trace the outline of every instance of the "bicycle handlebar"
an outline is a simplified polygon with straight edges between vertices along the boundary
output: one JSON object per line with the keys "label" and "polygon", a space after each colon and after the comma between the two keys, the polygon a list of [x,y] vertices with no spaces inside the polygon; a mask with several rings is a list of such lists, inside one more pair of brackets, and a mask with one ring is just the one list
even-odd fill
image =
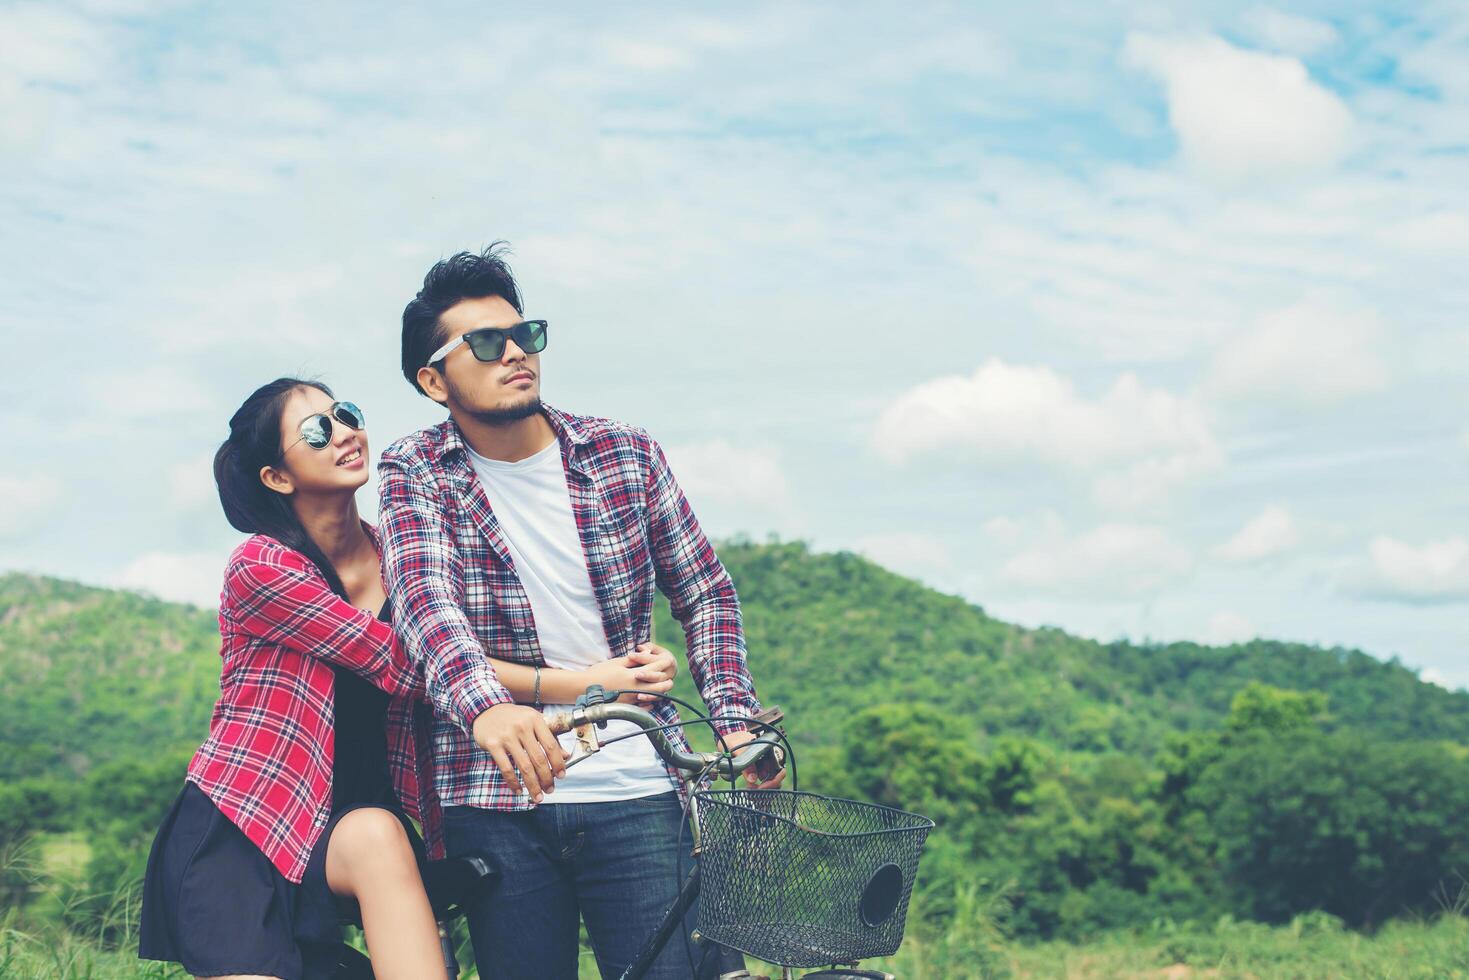
{"label": "bicycle handlebar", "polygon": [[549,714],[545,718],[553,734],[559,735],[590,724],[599,724],[614,720],[628,721],[641,727],[657,752],[670,766],[690,772],[712,771],[718,778],[730,779],[755,765],[770,751],[777,748],[777,743],[762,736],[746,744],[733,754],[684,751],[670,741],[661,721],[646,710],[632,705],[614,702],[575,707],[572,711]]}

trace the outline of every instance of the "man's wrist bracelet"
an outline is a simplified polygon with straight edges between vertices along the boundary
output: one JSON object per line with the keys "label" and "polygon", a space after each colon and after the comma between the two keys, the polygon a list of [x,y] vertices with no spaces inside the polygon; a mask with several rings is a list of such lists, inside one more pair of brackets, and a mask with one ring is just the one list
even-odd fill
{"label": "man's wrist bracelet", "polygon": [[533,698],[533,706],[537,708],[542,708],[541,695],[541,667],[535,664],[534,669]]}

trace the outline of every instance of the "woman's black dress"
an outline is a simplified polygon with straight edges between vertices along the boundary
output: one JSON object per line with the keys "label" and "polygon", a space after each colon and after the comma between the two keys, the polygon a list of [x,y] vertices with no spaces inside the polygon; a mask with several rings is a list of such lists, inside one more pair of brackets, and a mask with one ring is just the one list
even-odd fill
{"label": "woman's black dress", "polygon": [[[195,784],[187,783],[159,828],[151,851],[144,882],[139,954],[142,958],[179,962],[193,976],[252,974],[292,980],[315,980],[333,977],[341,954],[341,920],[354,916],[354,904],[333,895],[326,882],[326,846],[340,818],[354,809],[376,806],[391,810],[403,823],[421,864],[425,859],[422,842],[397,800],[388,771],[385,720],[388,696],[355,673],[335,667],[332,817],[313,849],[301,885],[292,884]],[[378,617],[387,622],[390,612],[385,604]]]}

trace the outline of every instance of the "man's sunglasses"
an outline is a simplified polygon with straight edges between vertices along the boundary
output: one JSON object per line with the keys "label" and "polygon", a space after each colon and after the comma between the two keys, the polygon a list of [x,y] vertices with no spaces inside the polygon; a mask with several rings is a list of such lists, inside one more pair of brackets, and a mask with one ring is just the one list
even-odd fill
{"label": "man's sunglasses", "polygon": [[427,364],[432,365],[438,363],[462,343],[467,344],[476,358],[484,363],[501,359],[505,350],[507,338],[512,339],[521,350],[528,354],[541,352],[547,345],[547,320],[528,320],[516,324],[508,328],[484,327],[469,331],[442,346],[429,357]]}
{"label": "man's sunglasses", "polygon": [[320,450],[331,444],[334,420],[354,430],[359,430],[365,427],[365,419],[361,409],[353,403],[344,401],[334,401],[326,412],[311,415],[299,422],[298,430],[301,436],[282,451],[281,458],[298,443],[304,441],[313,449]]}

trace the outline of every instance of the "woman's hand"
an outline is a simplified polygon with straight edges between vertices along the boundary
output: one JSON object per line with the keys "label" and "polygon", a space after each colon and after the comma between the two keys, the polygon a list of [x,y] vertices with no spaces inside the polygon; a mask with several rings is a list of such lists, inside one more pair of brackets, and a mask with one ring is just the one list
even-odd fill
{"label": "woman's hand", "polygon": [[492,706],[477,716],[472,725],[473,740],[490,755],[512,792],[519,793],[523,788],[537,804],[541,802],[545,794],[553,791],[554,780],[565,776],[569,755],[563,750],[550,730],[542,712],[525,706],[502,702]]}
{"label": "woman's hand", "polygon": [[666,649],[651,643],[639,644],[629,655],[604,661],[582,671],[586,684],[598,684],[609,690],[629,691],[618,699],[627,703],[643,703],[655,700],[654,695],[670,691],[677,672],[677,663],[672,653]]}

